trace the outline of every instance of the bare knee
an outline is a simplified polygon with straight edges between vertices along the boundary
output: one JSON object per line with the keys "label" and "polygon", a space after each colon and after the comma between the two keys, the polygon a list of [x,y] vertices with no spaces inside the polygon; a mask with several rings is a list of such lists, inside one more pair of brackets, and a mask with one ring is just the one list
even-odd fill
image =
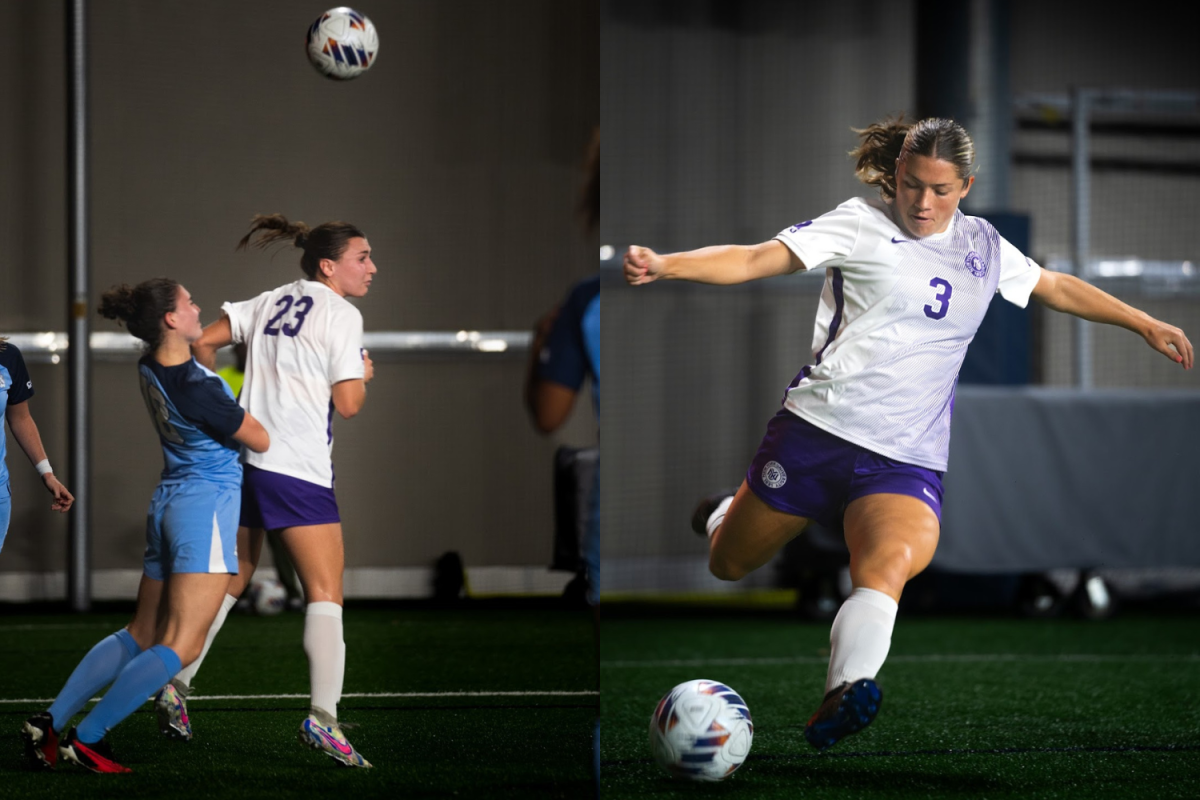
{"label": "bare knee", "polygon": [[716,552],[711,552],[709,566],[711,575],[723,581],[737,581],[746,576],[751,571],[740,564],[720,555]]}

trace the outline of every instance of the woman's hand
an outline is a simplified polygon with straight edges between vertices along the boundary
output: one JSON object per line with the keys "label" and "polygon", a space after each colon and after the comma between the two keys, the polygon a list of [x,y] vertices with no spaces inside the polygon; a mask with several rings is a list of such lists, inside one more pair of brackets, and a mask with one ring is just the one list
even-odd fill
{"label": "woman's hand", "polygon": [[1182,330],[1153,318],[1150,325],[1141,332],[1146,342],[1151,347],[1187,369],[1192,368],[1194,355],[1192,345]]}
{"label": "woman's hand", "polygon": [[70,509],[74,501],[74,497],[52,472],[42,476],[43,483],[54,498],[51,509],[65,513]]}
{"label": "woman's hand", "polygon": [[640,285],[652,282],[660,276],[663,268],[663,258],[648,247],[630,246],[625,255],[623,263],[624,276],[627,282],[632,285]]}

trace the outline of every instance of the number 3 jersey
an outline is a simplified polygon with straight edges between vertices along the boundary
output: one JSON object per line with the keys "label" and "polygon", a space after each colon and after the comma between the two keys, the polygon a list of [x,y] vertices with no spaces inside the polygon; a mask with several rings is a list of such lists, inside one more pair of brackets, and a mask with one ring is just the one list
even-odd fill
{"label": "number 3 jersey", "polygon": [[225,381],[192,359],[180,365],[162,366],[149,354],[139,360],[139,373],[142,393],[162,444],[165,464],[160,483],[167,484],[201,480],[240,488],[242,476],[238,443],[231,438],[241,426],[246,412],[238,405]]}
{"label": "number 3 jersey", "polygon": [[811,271],[824,267],[826,275],[814,332],[813,358],[787,389],[783,406],[821,429],[890,458],[939,471],[946,470],[955,386],[962,361],[995,293],[1024,308],[1042,269],[1000,236],[987,221],[957,211],[945,232],[920,239],[913,238],[893,222],[889,206],[880,200],[855,198],[817,219],[791,226],[777,236]]}
{"label": "number 3 jersey", "polygon": [[272,440],[266,453],[244,452],[244,462],[261,469],[284,474],[326,487],[332,487],[332,386],[340,381],[365,378],[362,348],[363,326],[361,314],[353,305],[322,283],[300,279],[244,302],[223,304],[222,310],[229,318],[234,343],[247,343],[245,376],[238,402],[265,426]]}

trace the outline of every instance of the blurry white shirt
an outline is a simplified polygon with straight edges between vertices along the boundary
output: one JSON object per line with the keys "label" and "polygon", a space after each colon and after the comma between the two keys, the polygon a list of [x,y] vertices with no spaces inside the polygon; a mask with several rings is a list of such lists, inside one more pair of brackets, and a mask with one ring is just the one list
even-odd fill
{"label": "blurry white shirt", "polygon": [[222,310],[229,317],[234,343],[247,342],[247,363],[239,402],[270,434],[270,448],[262,454],[243,449],[243,461],[258,468],[295,477],[326,487],[332,487],[332,386],[337,382],[365,377],[362,350],[363,325],[361,313],[345,299],[319,281],[299,280],[244,302],[223,304]]}
{"label": "blurry white shirt", "polygon": [[988,221],[956,212],[946,232],[915,240],[893,222],[887,205],[880,200],[855,198],[817,219],[792,226],[776,236],[811,270],[824,268],[826,275],[812,343],[813,360],[787,389],[784,406],[813,425],[884,456],[939,471],[946,469],[954,394],[961,363],[994,295],[998,292],[1007,300],[1024,308],[1040,276],[1041,268],[1001,237]]}

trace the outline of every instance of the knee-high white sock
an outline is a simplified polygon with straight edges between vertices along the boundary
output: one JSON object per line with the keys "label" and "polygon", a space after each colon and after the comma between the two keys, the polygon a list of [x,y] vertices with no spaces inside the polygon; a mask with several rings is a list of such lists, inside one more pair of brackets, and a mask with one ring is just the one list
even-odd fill
{"label": "knee-high white sock", "polygon": [[723,499],[713,511],[710,515],[707,521],[706,526],[707,535],[711,539],[718,526],[722,523],[725,516],[734,498],[732,495]]}
{"label": "knee-high white sock", "polygon": [[825,689],[826,693],[846,682],[875,677],[887,657],[898,606],[890,596],[878,591],[861,587],[854,590],[841,607],[834,621],[831,632],[831,656]]}
{"label": "knee-high white sock", "polygon": [[201,653],[196,660],[179,671],[172,682],[185,693],[185,697],[191,690],[191,683],[205,658],[216,636],[222,627],[229,612],[237,602],[237,598],[227,593],[207,634]]}
{"label": "knee-high white sock", "polygon": [[[307,604],[303,642],[310,668],[311,700],[312,710],[325,725],[337,720],[337,704],[340,698],[344,676],[345,656],[343,637],[342,607],[336,603],[324,601]],[[328,716],[328,720],[321,718],[321,714]]]}

